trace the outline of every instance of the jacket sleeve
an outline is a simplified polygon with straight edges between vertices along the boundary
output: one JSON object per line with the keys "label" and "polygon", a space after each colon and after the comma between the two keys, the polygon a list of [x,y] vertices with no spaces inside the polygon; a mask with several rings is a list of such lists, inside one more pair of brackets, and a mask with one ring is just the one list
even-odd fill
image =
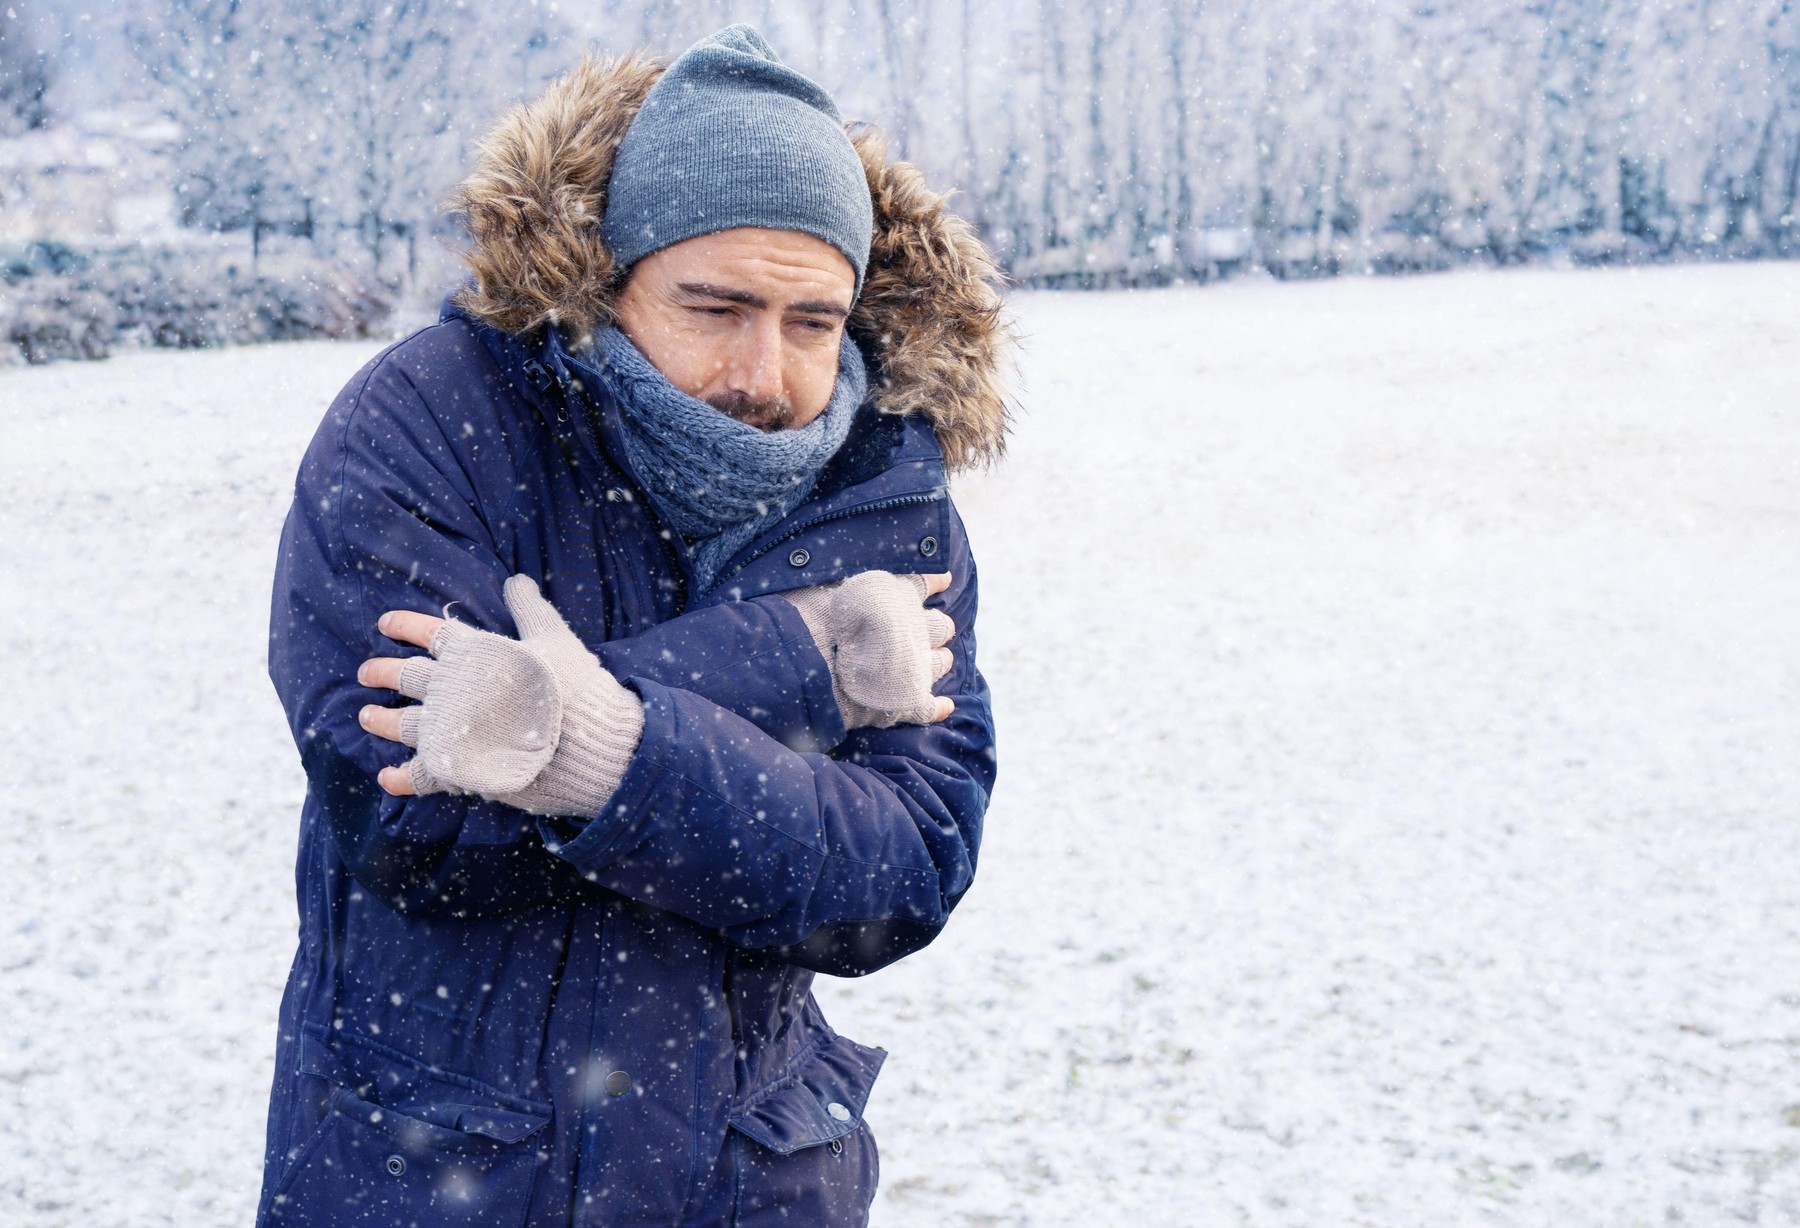
{"label": "jacket sleeve", "polygon": [[[364,369],[332,406],[303,462],[280,545],[272,603],[269,667],[308,772],[309,785],[348,868],[363,886],[399,909],[416,915],[490,916],[596,891],[566,862],[547,855],[532,815],[478,798],[444,794],[399,799],[373,783],[379,768],[410,758],[410,749],[362,731],[356,713],[368,702],[395,702],[393,693],[361,687],[354,678],[359,663],[373,655],[413,655],[420,650],[378,636],[374,620],[389,608],[445,613],[503,635],[515,633],[499,593],[511,568],[480,514],[473,483],[401,363],[384,356]],[[702,609],[637,636],[597,646],[607,667],[658,687],[704,697],[766,738],[804,748],[833,744],[844,735],[824,663],[797,612],[783,600],[755,600]]]}
{"label": "jacket sleeve", "polygon": [[794,751],[702,696],[646,679],[625,679],[645,698],[646,726],[639,750],[604,813],[589,821],[539,820],[552,850],[596,884],[721,930],[730,941],[836,976],[865,974],[923,946],[937,934],[973,879],[986,804],[996,775],[990,695],[975,663],[976,576],[960,521],[952,512],[942,564],[955,578],[941,600],[956,625],[953,668],[936,689],[956,702],[952,716],[939,724],[856,730],[830,755]]}
{"label": "jacket sleeve", "polygon": [[847,732],[832,689],[829,670],[797,608],[777,596],[762,596],[690,611],[637,634],[592,646],[604,667],[617,678],[639,678],[702,696],[742,717],[784,744],[798,750],[827,750],[842,742]]}

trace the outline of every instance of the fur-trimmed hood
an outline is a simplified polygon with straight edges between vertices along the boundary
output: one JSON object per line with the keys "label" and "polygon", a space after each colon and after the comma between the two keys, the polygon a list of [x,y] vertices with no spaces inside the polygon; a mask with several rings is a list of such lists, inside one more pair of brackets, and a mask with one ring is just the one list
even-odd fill
{"label": "fur-trimmed hood", "polygon": [[[464,215],[472,243],[466,258],[475,278],[456,298],[461,307],[500,330],[517,335],[555,324],[577,345],[607,321],[622,272],[603,243],[600,226],[614,153],[664,64],[645,55],[586,59],[534,101],[513,107],[484,138],[476,170],[456,189],[447,206]],[[871,398],[883,413],[923,415],[932,423],[952,473],[999,458],[1010,422],[1005,377],[1015,334],[1002,309],[998,270],[984,245],[909,163],[887,161],[884,141],[872,128],[854,127],[850,133],[868,178],[874,209],[874,235],[864,285],[849,327],[871,363]]]}

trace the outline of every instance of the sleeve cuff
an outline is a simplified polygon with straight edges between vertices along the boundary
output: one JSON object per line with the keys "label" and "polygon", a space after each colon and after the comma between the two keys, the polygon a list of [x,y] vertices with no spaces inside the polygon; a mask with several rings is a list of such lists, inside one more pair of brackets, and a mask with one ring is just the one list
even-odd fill
{"label": "sleeve cuff", "polygon": [[540,817],[539,830],[549,851],[585,873],[608,864],[629,832],[633,815],[643,812],[663,770],[657,750],[673,741],[676,722],[667,687],[646,679],[629,677],[618,680],[643,700],[643,728],[616,787],[598,813],[590,817]]}

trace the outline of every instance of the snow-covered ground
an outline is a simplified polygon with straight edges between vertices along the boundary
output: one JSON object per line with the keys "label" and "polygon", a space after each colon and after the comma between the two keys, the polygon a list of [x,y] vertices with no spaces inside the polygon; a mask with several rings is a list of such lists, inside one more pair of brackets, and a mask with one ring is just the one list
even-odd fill
{"label": "snow-covered ground", "polygon": [[[819,989],[839,1029],[893,1052],[870,1108],[884,1154],[880,1225],[1800,1224],[1800,264],[1603,272],[1522,272],[1111,295],[1024,295],[1026,413],[1008,466],[958,486],[983,569],[982,657],[996,693],[1003,765],[977,886],[937,945],[878,976]],[[262,665],[268,579],[291,471],[322,407],[374,345],[299,344],[204,354],[151,353],[0,374],[0,1224],[242,1226],[254,1205],[276,1002],[293,941],[290,865],[302,779]]]}

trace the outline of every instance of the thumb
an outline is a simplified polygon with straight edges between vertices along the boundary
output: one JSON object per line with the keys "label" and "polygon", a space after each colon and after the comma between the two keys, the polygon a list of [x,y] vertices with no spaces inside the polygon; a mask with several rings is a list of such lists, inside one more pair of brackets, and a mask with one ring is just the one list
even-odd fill
{"label": "thumb", "polygon": [[534,639],[568,632],[567,625],[559,613],[542,595],[534,579],[524,574],[516,574],[507,579],[503,586],[504,601],[515,622],[521,640]]}

